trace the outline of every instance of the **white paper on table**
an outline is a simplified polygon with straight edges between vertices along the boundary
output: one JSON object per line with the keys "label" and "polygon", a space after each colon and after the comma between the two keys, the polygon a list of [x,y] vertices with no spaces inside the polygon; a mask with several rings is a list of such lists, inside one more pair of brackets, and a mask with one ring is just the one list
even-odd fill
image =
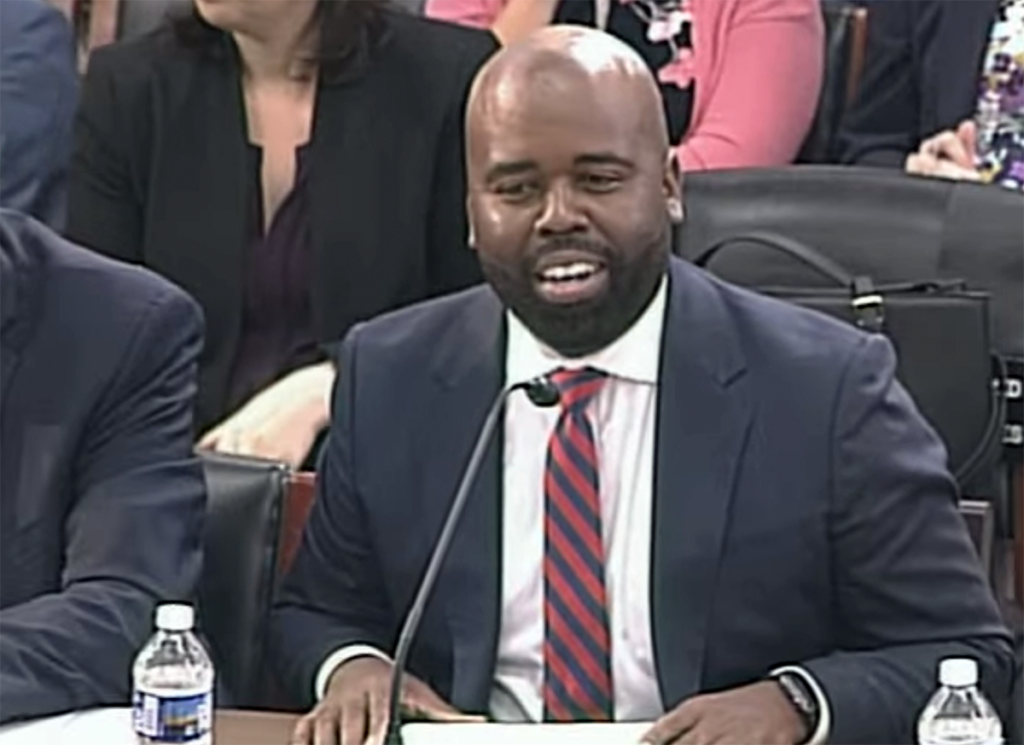
{"label": "white paper on table", "polygon": [[654,723],[592,723],[570,724],[537,723],[517,724],[489,723],[420,723],[405,725],[402,729],[405,745],[638,745],[641,737]]}
{"label": "white paper on table", "polygon": [[127,708],[107,708],[67,714],[25,723],[16,723],[0,727],[0,745],[133,745],[137,742],[131,724],[131,710]]}

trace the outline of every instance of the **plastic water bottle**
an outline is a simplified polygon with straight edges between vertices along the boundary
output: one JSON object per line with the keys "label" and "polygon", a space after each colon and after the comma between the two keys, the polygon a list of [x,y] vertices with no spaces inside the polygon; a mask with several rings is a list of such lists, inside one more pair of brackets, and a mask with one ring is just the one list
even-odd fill
{"label": "plastic water bottle", "polygon": [[214,668],[210,657],[203,645],[193,632],[194,614],[191,606],[182,604],[166,604],[158,607],[156,613],[156,632],[136,657],[133,669],[133,725],[140,745],[186,744],[191,745],[212,745],[212,729]]}
{"label": "plastic water bottle", "polygon": [[939,676],[940,686],[923,711],[918,722],[918,744],[923,745],[1000,745],[1002,741],[1002,725],[992,706],[978,690],[978,668],[974,659],[950,658],[940,662]]}

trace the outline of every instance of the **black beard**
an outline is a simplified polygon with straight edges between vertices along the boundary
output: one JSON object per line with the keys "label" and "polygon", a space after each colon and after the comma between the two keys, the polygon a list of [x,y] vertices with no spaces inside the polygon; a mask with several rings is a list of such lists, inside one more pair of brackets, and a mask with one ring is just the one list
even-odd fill
{"label": "black beard", "polygon": [[642,314],[654,297],[668,264],[669,245],[664,235],[626,263],[615,252],[586,240],[566,239],[547,245],[551,248],[583,247],[602,257],[608,273],[608,291],[602,297],[571,305],[554,305],[543,300],[535,291],[533,270],[534,258],[530,254],[516,265],[510,266],[491,260],[485,252],[480,253],[481,268],[487,280],[502,301],[540,341],[567,358],[583,357],[607,347],[628,330]]}

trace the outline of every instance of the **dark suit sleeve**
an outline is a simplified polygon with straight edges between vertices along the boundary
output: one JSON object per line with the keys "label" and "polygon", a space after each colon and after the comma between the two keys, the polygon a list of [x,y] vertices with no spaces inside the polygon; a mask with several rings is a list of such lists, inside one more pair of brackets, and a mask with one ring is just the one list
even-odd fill
{"label": "dark suit sleeve", "polygon": [[915,6],[921,2],[894,2],[890,0],[875,0],[868,4],[868,38],[864,69],[855,103],[845,117],[839,134],[841,163],[902,168],[907,155],[918,148],[921,102],[917,42],[914,33]]}
{"label": "dark suit sleeve", "polygon": [[937,684],[937,662],[947,656],[967,656],[978,660],[982,686],[1005,713],[1013,665],[1010,641],[957,507],[955,486],[945,468],[945,452],[936,434],[924,423],[904,389],[895,381],[895,358],[889,342],[879,337],[866,339],[847,367],[836,410],[833,461],[834,485],[830,517],[838,630],[835,654],[803,663],[823,687],[832,712],[831,743],[881,743],[914,742],[913,724]]}
{"label": "dark suit sleeve", "polygon": [[275,663],[288,690],[304,705],[312,702],[317,670],[330,654],[341,647],[353,644],[367,644],[386,651],[393,647],[392,614],[369,532],[356,478],[357,467],[353,455],[359,417],[357,395],[357,343],[359,327],[354,328],[342,344],[338,356],[338,376],[333,400],[332,427],[319,464],[316,497],[293,565],[275,603],[271,623],[271,648]]}
{"label": "dark suit sleeve", "polygon": [[431,210],[431,220],[428,251],[429,294],[436,295],[467,287],[481,281],[481,274],[475,252],[469,249],[466,198],[466,184],[464,154],[464,122],[465,106],[471,82],[481,64],[496,49],[496,43],[491,35],[481,33],[468,37],[460,66],[459,81],[445,120],[438,145]]}
{"label": "dark suit sleeve", "polygon": [[56,230],[62,229],[65,217],[68,168],[71,154],[71,130],[78,93],[78,76],[75,66],[75,45],[70,25],[60,12],[45,2],[34,0],[16,0],[0,4],[0,22],[2,29],[0,84],[0,110],[2,114],[2,134],[0,138],[0,167],[4,175],[0,182],[0,205],[34,216]]}
{"label": "dark suit sleeve", "polygon": [[72,470],[73,504],[65,521],[65,548],[62,590],[0,611],[0,718],[4,721],[99,705],[124,704],[128,701],[132,659],[150,634],[156,601],[190,599],[200,570],[202,521],[205,507],[205,488],[200,464],[192,452],[191,427],[196,368],[202,333],[199,309],[180,294],[167,292],[140,315],[138,330],[124,358],[111,367],[119,372],[104,392],[86,428]]}
{"label": "dark suit sleeve", "polygon": [[[74,151],[69,181],[67,235],[72,241],[118,259],[135,262],[141,261],[142,229],[142,199],[133,182],[129,156],[130,148],[142,134],[132,125],[138,103],[124,90],[119,89],[116,60],[101,49],[93,53],[83,85],[81,101],[74,128]],[[131,61],[122,59],[121,64]]]}

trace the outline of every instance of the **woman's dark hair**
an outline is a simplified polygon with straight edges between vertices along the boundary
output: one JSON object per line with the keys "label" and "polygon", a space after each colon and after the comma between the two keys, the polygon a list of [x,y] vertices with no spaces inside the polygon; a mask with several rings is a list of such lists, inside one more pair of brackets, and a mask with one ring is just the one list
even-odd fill
{"label": "woman's dark hair", "polygon": [[[387,15],[395,10],[387,0],[318,0],[311,23],[318,29],[320,39],[318,52],[306,61],[317,68],[322,78],[328,82],[340,82],[358,75],[367,63],[372,51],[384,41],[387,29]],[[224,60],[234,53],[228,33],[211,25],[203,19],[195,5],[191,3],[191,7],[170,18],[171,27],[179,44],[215,59]]]}

